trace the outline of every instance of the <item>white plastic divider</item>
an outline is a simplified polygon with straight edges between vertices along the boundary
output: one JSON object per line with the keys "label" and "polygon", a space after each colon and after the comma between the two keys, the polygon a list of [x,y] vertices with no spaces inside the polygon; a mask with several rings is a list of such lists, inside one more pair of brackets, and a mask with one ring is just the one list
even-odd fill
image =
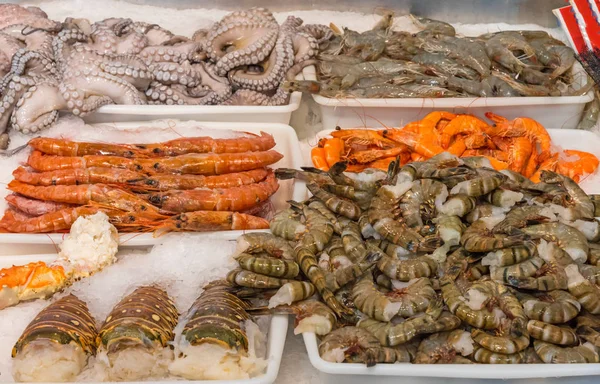
{"label": "white plastic divider", "polygon": [[[332,129],[338,126],[344,128],[368,126],[372,127],[377,126],[395,127],[420,119],[430,112],[438,110],[444,110],[456,113],[469,113],[483,118],[485,112],[492,112],[511,119],[518,117],[529,117],[536,120],[546,127],[572,129],[576,127],[580,120],[586,103],[593,101],[593,90],[581,96],[537,97],[500,97],[478,98],[474,97],[458,98],[411,98],[383,99],[351,98],[339,99],[329,98],[313,94],[313,98],[321,109],[323,128]],[[586,73],[577,62],[573,67],[573,77],[576,85],[585,83]],[[308,66],[303,71],[305,80],[317,80],[316,67]]]}

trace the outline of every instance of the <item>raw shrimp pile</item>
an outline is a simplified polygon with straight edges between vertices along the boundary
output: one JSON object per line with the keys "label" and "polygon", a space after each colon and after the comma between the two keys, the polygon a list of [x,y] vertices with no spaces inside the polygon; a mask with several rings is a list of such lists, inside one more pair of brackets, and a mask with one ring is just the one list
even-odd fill
{"label": "raw shrimp pile", "polygon": [[205,231],[268,228],[268,221],[260,217],[269,214],[269,198],[278,190],[279,185],[272,171],[266,167],[277,162],[284,156],[272,149],[276,144],[271,134],[256,135],[245,133],[235,138],[215,139],[208,137],[186,137],[156,144],[114,144],[75,142],[63,139],[36,138],[29,141],[27,145],[33,149],[25,167],[20,167],[13,172],[14,179],[6,187],[15,194],[5,197],[10,207],[0,221],[0,230],[23,233],[42,233],[66,231],[78,217],[104,211],[120,232],[128,232],[157,230],[161,232],[176,231]]}
{"label": "raw shrimp pile", "polygon": [[290,201],[290,207],[276,214],[270,224],[271,233],[246,234],[239,238],[235,256],[240,266],[226,277],[242,297],[266,300],[271,311],[296,314],[296,333],[313,332],[320,336],[319,352],[326,361],[368,364],[406,362],[425,364],[446,363],[598,363],[600,342],[600,222],[594,218],[600,215],[600,197],[586,194],[571,178],[543,169],[538,184],[509,169],[496,171],[485,158],[455,156],[444,152],[429,159],[400,166],[394,161],[386,172],[370,168],[353,175],[336,166],[325,172],[314,168],[276,170],[279,179],[297,178],[306,181],[312,197],[303,202]]}
{"label": "raw shrimp pile", "polygon": [[306,91],[332,98],[428,98],[451,97],[501,97],[583,95],[591,89],[593,82],[588,81],[586,86],[577,85],[569,72],[576,60],[572,49],[543,31],[505,31],[485,34],[475,37],[458,37],[452,25],[439,21],[411,15],[411,19],[420,32],[413,34],[409,32],[392,30],[393,18],[391,13],[385,15],[379,23],[369,31],[359,33],[348,28],[339,29],[332,27],[336,36],[321,47],[318,66],[319,81],[296,81],[285,84],[289,89]]}
{"label": "raw shrimp pile", "polygon": [[545,170],[553,171],[569,177],[578,182],[584,177],[595,172],[599,163],[598,157],[590,153],[576,150],[556,151],[552,146],[551,139],[546,129],[533,119],[522,117],[510,121],[492,113],[485,114],[495,124],[491,125],[471,115],[458,115],[448,112],[432,112],[419,121],[412,122],[400,129],[371,130],[363,129],[340,129],[330,132],[331,138],[321,139],[317,147],[312,149],[311,156],[314,166],[322,170],[329,170],[336,162],[343,161],[347,163],[346,171],[359,172],[367,168],[387,169],[390,163],[399,157],[401,165],[414,161],[422,161],[445,151],[460,157],[480,156],[487,158],[495,170],[508,169],[519,173],[535,182],[540,181],[541,172]]}

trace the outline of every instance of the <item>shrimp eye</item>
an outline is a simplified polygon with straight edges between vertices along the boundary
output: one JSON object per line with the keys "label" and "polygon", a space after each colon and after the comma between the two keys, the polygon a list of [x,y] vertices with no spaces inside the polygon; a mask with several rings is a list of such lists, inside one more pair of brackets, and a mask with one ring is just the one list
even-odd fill
{"label": "shrimp eye", "polygon": [[156,169],[159,169],[160,166],[159,163],[156,163],[152,166]]}
{"label": "shrimp eye", "polygon": [[161,152],[162,151],[158,148],[155,148],[153,151],[153,153],[157,154]]}
{"label": "shrimp eye", "polygon": [[145,205],[141,205],[140,208],[143,212],[144,211],[148,209],[147,208]]}
{"label": "shrimp eye", "polygon": [[157,195],[154,195],[149,198],[149,199],[151,203],[156,204],[160,204],[162,201],[161,197]]}
{"label": "shrimp eye", "polygon": [[131,222],[135,222],[135,217],[132,215],[128,217],[129,221]]}
{"label": "shrimp eye", "polygon": [[142,170],[142,166],[141,165],[137,165],[135,166],[136,170]]}

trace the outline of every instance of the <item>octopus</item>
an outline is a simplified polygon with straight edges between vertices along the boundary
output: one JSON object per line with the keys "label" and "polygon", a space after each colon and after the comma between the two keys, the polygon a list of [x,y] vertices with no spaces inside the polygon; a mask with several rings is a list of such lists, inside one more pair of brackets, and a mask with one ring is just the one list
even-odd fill
{"label": "octopus", "polygon": [[107,104],[226,105],[281,105],[289,102],[289,91],[281,86],[287,80],[292,80],[305,66],[314,64],[320,46],[333,36],[331,29],[321,25],[304,25],[301,19],[290,16],[280,26],[269,10],[261,8],[232,12],[208,29],[200,29],[190,38],[177,35],[157,25],[125,18],[110,18],[93,23],[86,19],[68,18],[62,23],[50,20],[39,8],[5,4],[0,6],[0,144],[0,151],[9,147],[8,130],[13,129],[27,134],[36,133],[49,127],[57,121],[60,111],[67,111],[77,116],[84,116]]}

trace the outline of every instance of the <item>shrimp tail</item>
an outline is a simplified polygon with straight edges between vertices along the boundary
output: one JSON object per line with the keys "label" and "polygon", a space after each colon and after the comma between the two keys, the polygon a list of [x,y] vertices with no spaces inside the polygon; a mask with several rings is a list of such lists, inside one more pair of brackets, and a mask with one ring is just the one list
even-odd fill
{"label": "shrimp tail", "polygon": [[330,169],[329,171],[331,174],[338,175],[342,173],[346,170],[348,165],[346,162],[342,161],[335,163]]}

